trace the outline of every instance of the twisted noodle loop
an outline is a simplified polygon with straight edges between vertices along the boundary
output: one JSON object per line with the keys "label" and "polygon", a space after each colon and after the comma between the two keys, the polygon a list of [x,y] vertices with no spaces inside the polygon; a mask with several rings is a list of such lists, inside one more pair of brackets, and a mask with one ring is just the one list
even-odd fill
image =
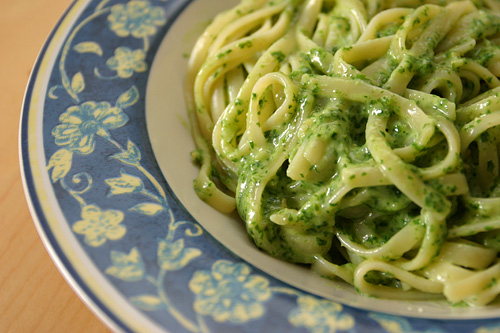
{"label": "twisted noodle loop", "polygon": [[310,264],[317,273],[331,278],[336,277],[354,285],[359,292],[375,296],[405,299],[445,297],[448,301],[480,305],[490,303],[500,292],[500,265],[497,258],[500,247],[500,80],[500,7],[496,1],[346,0],[243,0],[238,6],[218,15],[201,36],[191,55],[186,82],[186,97],[194,139],[198,149],[191,154],[201,167],[194,186],[200,198],[224,213],[237,209],[256,245],[273,256],[293,262]]}

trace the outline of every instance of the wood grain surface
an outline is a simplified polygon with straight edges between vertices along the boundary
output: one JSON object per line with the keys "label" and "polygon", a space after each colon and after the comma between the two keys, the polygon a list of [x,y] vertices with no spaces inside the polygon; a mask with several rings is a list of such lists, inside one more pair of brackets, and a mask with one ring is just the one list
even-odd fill
{"label": "wood grain surface", "polygon": [[23,96],[30,73],[39,51],[50,32],[69,5],[70,0],[0,0],[0,108],[1,112],[0,125],[0,320],[0,332],[109,332],[109,330],[85,305],[66,282],[50,258],[37,233],[24,196],[19,166],[18,149],[18,129]]}

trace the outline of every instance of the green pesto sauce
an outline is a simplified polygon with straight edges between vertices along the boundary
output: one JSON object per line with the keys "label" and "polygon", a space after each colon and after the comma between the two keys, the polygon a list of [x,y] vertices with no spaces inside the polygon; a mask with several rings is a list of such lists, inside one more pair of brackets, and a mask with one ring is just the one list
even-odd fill
{"label": "green pesto sauce", "polygon": [[[342,186],[342,171],[350,166],[374,162],[366,145],[365,128],[370,110],[376,105],[388,120],[387,129],[381,133],[392,149],[405,147],[415,140],[415,132],[408,123],[399,117],[391,102],[383,99],[361,103],[352,102],[344,96],[334,93],[328,98],[316,96],[320,88],[302,85],[301,80],[304,74],[332,76],[333,56],[341,49],[347,50],[354,41],[349,39],[350,24],[340,12],[333,11],[330,29],[337,34],[332,48],[328,50],[318,46],[308,51],[294,54],[298,66],[289,76],[298,86],[297,106],[291,109],[289,119],[278,127],[264,133],[266,144],[265,148],[258,148],[250,141],[251,153],[239,161],[238,176],[213,170],[213,177],[224,184],[236,184],[236,199],[239,214],[246,222],[248,232],[258,246],[274,256],[292,262],[311,263],[316,255],[326,255],[331,251],[332,240],[337,232],[348,234],[352,240],[369,248],[381,246],[406,225],[415,222],[421,210],[393,185],[353,189],[340,204],[330,204],[330,194]],[[381,58],[382,68],[371,81],[361,74],[350,78],[390,89],[386,84],[393,75],[409,75],[409,89],[422,85],[437,71],[447,74],[460,72],[461,68],[455,61],[461,57],[451,52],[440,62],[435,62],[433,53],[409,54],[397,60],[393,49]],[[465,63],[470,59],[485,67],[500,51],[500,47],[483,38],[500,32],[500,18],[480,10],[470,21],[464,40],[468,37],[480,40],[473,49],[464,55]],[[417,101],[418,105],[432,116],[451,117],[446,98],[453,95],[453,87],[450,81],[444,81],[432,92],[436,98],[429,101]],[[322,156],[300,175],[300,179],[292,179],[287,174],[287,169],[300,148],[315,144],[323,147]],[[437,133],[432,146],[426,148],[408,167],[413,169],[431,166],[444,159],[447,153],[446,140]],[[477,179],[478,167],[478,148],[473,145],[459,168],[469,179]],[[308,113],[306,120],[308,125],[299,135],[296,143],[284,161],[278,160],[292,136],[292,130],[303,113]],[[500,181],[497,176],[487,190],[471,182],[471,196],[500,195]],[[500,232],[495,232],[475,238],[481,243],[500,251]],[[425,206],[439,211],[444,205],[442,196],[430,191],[425,198]],[[377,37],[395,35],[401,27],[400,22],[386,25],[377,31]],[[376,284],[391,285],[396,280],[384,274],[372,274],[366,278]],[[433,48],[445,41],[439,33],[429,37],[428,41]],[[472,82],[463,81],[465,99],[477,88]],[[271,217],[279,212],[287,221],[284,226],[272,222]],[[447,192],[437,180],[425,183],[440,193]],[[280,64],[288,58],[284,52],[278,51],[271,54]],[[474,215],[490,216],[476,207],[466,207],[466,211]],[[253,47],[252,40],[237,45],[242,49]],[[352,65],[352,71],[361,70],[370,63]],[[218,60],[227,56],[233,51],[229,49],[217,55]],[[196,189],[202,196],[210,190],[200,187]],[[265,107],[267,100],[262,99],[257,102],[261,109]],[[479,94],[490,88],[484,83],[479,89]],[[192,158],[201,163],[203,157],[195,153]],[[266,184],[263,194],[258,192],[261,184]],[[300,238],[304,244],[294,244],[294,238]],[[453,213],[459,214],[454,200]],[[233,104],[237,106],[244,103],[238,100]],[[236,123],[224,126],[242,126]],[[276,171],[269,169],[278,164]],[[246,112],[242,105],[241,112]]]}
{"label": "green pesto sauce", "polygon": [[[280,128],[265,133],[269,149],[255,150],[242,160],[238,178],[237,203],[239,213],[246,222],[248,232],[257,245],[276,257],[295,262],[312,262],[314,254],[326,255],[330,249],[332,239],[338,227],[346,232],[348,223],[336,223],[339,221],[371,221],[369,236],[359,236],[361,242],[371,246],[384,243],[413,218],[415,207],[408,198],[392,186],[368,188],[350,192],[348,202],[357,204],[350,206],[329,205],[329,194],[342,185],[341,180],[342,170],[355,164],[367,163],[372,159],[365,142],[365,126],[370,108],[364,104],[352,102],[338,95],[336,99],[315,97],[313,104],[301,103],[293,112],[297,115],[304,111],[306,104],[311,110],[306,121],[308,125],[299,135],[297,145],[288,153],[291,161],[301,146],[320,143],[324,148],[321,159],[302,175],[302,179],[295,180],[287,177],[288,160],[285,160],[275,174],[269,175],[269,166],[274,164],[280,155],[280,150],[287,138],[287,128],[296,120],[292,117],[289,123],[282,124]],[[395,137],[394,141],[396,145],[407,141],[403,124],[394,122],[386,135]],[[289,240],[290,234],[296,234],[313,240],[307,246],[310,252],[299,249]],[[284,206],[288,209],[287,214],[288,224],[284,227],[271,222],[271,215],[284,210]],[[257,204],[256,193],[259,184],[268,181],[261,198],[261,206]],[[380,100],[381,106],[391,108],[389,101]],[[349,234],[357,234],[352,230],[348,230]],[[301,95],[307,94],[304,90]]]}

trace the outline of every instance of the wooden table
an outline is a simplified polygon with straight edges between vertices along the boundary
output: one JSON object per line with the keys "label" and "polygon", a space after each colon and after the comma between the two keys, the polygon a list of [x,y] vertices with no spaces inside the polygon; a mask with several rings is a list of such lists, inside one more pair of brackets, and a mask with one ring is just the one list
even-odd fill
{"label": "wooden table", "polygon": [[69,4],[71,0],[0,0],[0,108],[1,112],[0,131],[0,315],[0,332],[109,332],[108,328],[86,307],[63,278],[50,258],[37,233],[26,203],[22,186],[18,157],[18,128],[21,108],[24,92],[32,66],[41,47],[52,28]]}

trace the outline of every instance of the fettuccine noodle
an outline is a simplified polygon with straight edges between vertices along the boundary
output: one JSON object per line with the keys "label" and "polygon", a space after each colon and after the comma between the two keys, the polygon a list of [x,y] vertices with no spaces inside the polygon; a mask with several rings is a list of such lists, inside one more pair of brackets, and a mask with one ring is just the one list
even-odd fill
{"label": "fettuccine noodle", "polygon": [[186,84],[186,95],[193,135],[197,148],[191,155],[201,168],[193,185],[199,197],[222,212],[228,213],[236,209],[246,224],[247,231],[259,248],[275,257],[295,263],[310,264],[315,272],[327,278],[339,278],[353,285],[359,293],[378,297],[404,299],[446,298],[452,304],[484,305],[493,301],[500,292],[500,170],[499,156],[500,132],[500,2],[496,0],[470,1],[372,0],[243,0],[239,5],[218,15],[199,38],[190,58]]}

